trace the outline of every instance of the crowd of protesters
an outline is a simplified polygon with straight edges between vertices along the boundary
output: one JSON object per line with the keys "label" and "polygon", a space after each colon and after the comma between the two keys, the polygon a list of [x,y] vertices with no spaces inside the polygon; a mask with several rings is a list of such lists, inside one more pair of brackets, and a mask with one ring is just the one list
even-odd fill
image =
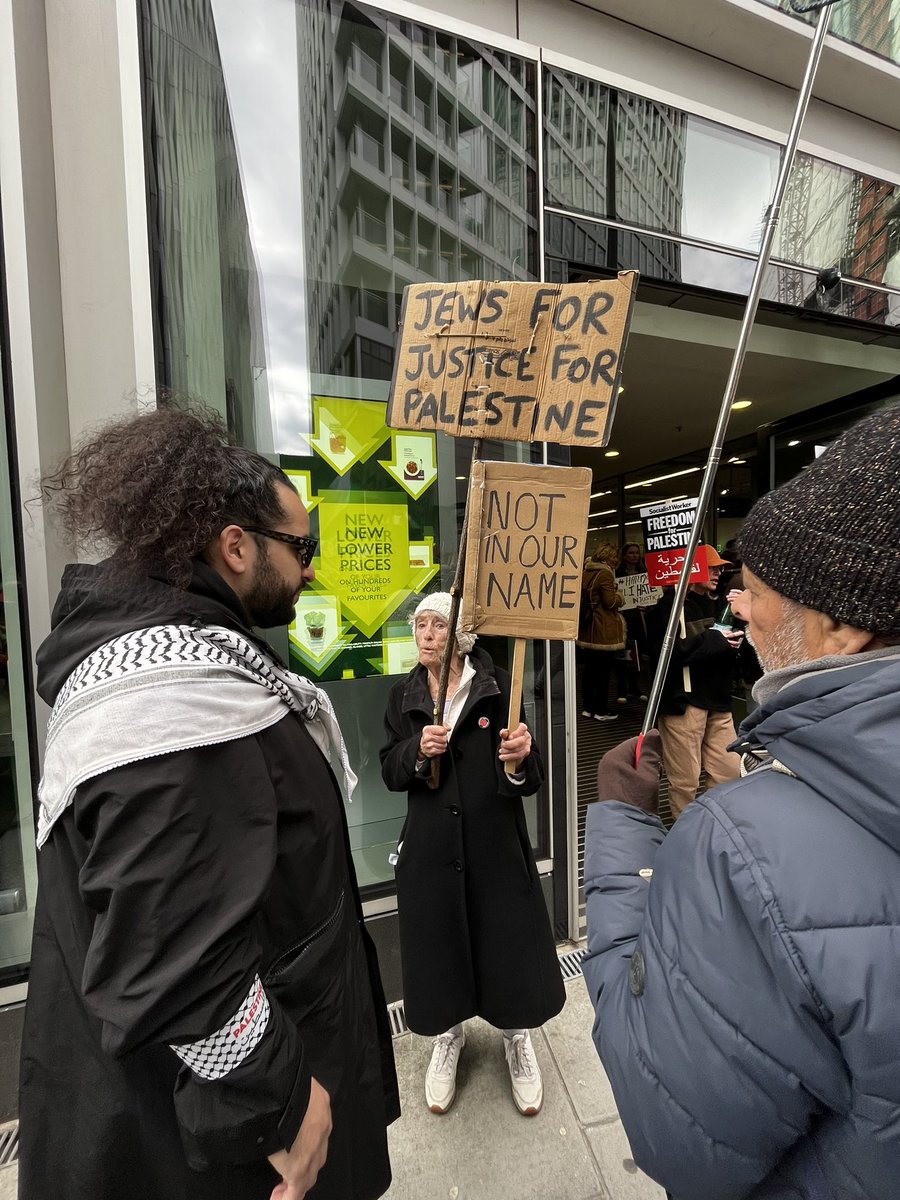
{"label": "crowd of protesters", "polygon": [[[92,432],[43,484],[50,510],[72,535],[100,537],[109,557],[66,569],[49,636],[37,654],[39,692],[53,707],[39,797],[39,875],[29,999],[22,1046],[20,1194],[119,1200],[125,1163],[131,1200],[238,1198],[249,1200],[376,1200],[391,1184],[386,1128],[399,1114],[398,1089],[377,960],[364,923],[344,808],[357,782],[327,693],[288,669],[256,629],[288,624],[314,572],[309,516],[287,476],[261,456],[233,445],[214,414],[160,409]],[[586,821],[587,988],[597,1016],[593,1032],[637,1163],[679,1200],[893,1200],[900,1175],[900,965],[900,826],[894,758],[900,727],[900,405],[854,425],[802,474],[756,503],[734,548],[703,547],[708,577],[689,587],[655,729],[604,755]],[[467,1018],[480,1015],[501,1030],[514,1102],[520,1114],[536,1117],[544,1096],[530,1030],[559,1012],[566,998],[521,802],[542,783],[541,756],[525,721],[509,721],[510,679],[452,618],[450,595],[424,596],[411,620],[419,661],[390,691],[381,759],[384,782],[409,800],[395,865],[408,1024],[434,1038],[423,1094],[436,1115],[452,1107]],[[615,721],[619,705],[642,700],[673,602],[671,592],[626,603],[627,577],[643,574],[641,546],[599,544],[585,563],[579,625],[584,719]],[[735,731],[731,716],[733,687],[763,670],[752,691],[757,706]],[[669,832],[657,812],[664,765],[677,821]],[[451,670],[443,713],[436,708],[445,646]],[[760,665],[740,667],[749,641]],[[797,553],[815,535],[816,555]]]}

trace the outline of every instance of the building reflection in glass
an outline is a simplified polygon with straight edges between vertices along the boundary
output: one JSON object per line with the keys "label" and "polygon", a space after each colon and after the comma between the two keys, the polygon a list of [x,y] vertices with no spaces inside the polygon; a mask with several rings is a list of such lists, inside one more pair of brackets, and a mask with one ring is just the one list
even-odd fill
{"label": "building reflection in glass", "polygon": [[[837,5],[832,13],[829,32],[839,38],[894,62],[900,62],[900,0],[858,0],[858,2]],[[810,23],[814,22],[815,14],[798,15],[794,13],[789,0],[761,0],[770,5]]]}
{"label": "building reflection in glass", "polygon": [[333,6],[304,5],[298,31],[303,110],[309,117],[301,125],[305,193],[308,307],[311,370],[380,380],[390,378],[402,290],[409,283],[437,280],[533,278],[536,262],[536,178],[534,66],[515,56],[472,44],[457,37],[346,2]]}
{"label": "building reflection in glass", "polygon": [[[638,268],[643,277],[739,295],[748,293],[780,161],[779,145],[555,68],[545,71],[545,202],[571,211],[571,216],[546,214],[547,278],[557,283],[589,277],[592,271]],[[862,283],[896,289],[900,283],[900,188],[800,153],[794,166],[776,234],[772,265],[763,279],[763,299],[883,324],[897,324],[900,296]],[[843,279],[823,288],[820,273],[832,267]],[[678,236],[707,244],[678,241]]]}

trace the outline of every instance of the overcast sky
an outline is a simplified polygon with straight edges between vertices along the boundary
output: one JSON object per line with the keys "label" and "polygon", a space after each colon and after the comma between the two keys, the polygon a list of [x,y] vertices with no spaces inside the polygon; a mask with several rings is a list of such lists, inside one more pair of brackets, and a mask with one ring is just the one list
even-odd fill
{"label": "overcast sky", "polygon": [[273,449],[279,453],[309,454],[310,415],[300,148],[296,9],[292,0],[211,0],[237,150],[254,254],[259,271],[268,364],[267,381],[272,423],[271,446],[265,445],[265,430],[259,429],[261,449]]}

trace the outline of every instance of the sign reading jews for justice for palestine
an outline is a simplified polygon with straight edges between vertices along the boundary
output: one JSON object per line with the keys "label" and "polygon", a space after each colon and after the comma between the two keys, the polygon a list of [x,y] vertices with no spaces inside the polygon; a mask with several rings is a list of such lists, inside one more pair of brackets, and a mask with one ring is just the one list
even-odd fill
{"label": "sign reading jews for justice for palestine", "polygon": [[470,478],[464,589],[461,610],[462,629],[484,634],[537,639],[574,639],[577,632],[592,474],[589,468],[537,466],[526,463],[475,461]]}
{"label": "sign reading jews for justice for palestine", "polygon": [[552,285],[539,283],[475,281],[410,285],[404,289],[399,348],[396,358],[387,417],[388,426],[407,430],[438,431],[461,437],[553,442],[589,447],[607,445],[621,378],[622,363],[638,278],[637,272],[621,272],[617,278],[577,284]]}

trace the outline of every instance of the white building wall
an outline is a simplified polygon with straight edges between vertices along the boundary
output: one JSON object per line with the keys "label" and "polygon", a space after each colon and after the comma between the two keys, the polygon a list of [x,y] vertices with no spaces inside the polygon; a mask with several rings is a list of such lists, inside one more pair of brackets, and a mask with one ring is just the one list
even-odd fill
{"label": "white building wall", "polygon": [[59,239],[59,258],[70,426],[74,436],[91,423],[118,412],[154,384],[154,371],[136,5],[135,0],[45,0]]}

